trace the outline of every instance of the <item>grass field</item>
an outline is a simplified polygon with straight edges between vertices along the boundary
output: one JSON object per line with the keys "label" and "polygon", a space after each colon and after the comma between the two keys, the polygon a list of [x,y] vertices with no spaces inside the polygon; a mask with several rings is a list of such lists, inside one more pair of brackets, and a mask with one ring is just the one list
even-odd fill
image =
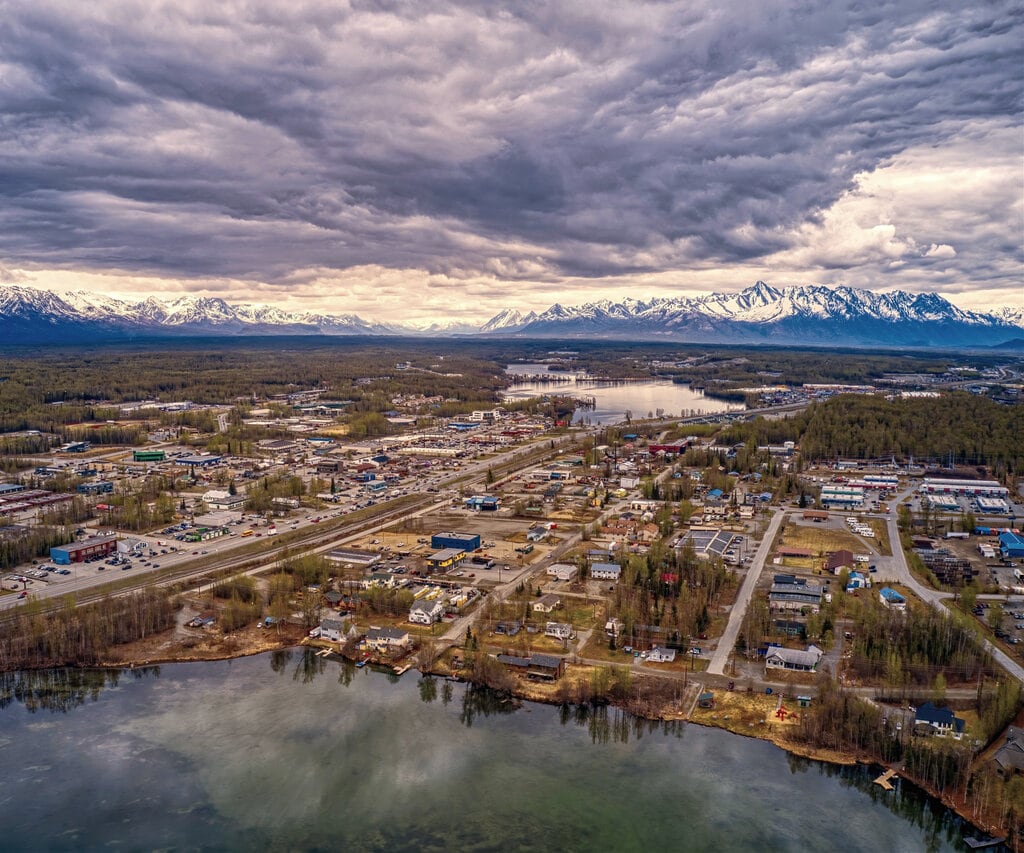
{"label": "grass field", "polygon": [[783,546],[807,549],[823,560],[829,552],[845,549],[857,554],[864,550],[864,542],[853,534],[844,530],[838,530],[817,526],[813,527],[793,524],[786,524],[783,528],[779,544]]}

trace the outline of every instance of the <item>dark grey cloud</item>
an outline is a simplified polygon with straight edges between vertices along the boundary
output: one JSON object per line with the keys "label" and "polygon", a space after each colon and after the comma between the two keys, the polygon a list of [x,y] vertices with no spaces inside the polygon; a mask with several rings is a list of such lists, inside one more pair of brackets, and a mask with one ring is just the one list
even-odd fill
{"label": "dark grey cloud", "polygon": [[[918,162],[915,151],[971,151],[976,169],[1022,155],[1019,138],[1006,135],[1021,117],[1023,10],[1014,2],[797,2],[533,3],[500,10],[489,3],[277,3],[0,2],[0,263],[7,267],[126,271],[181,279],[218,276],[294,287],[301,269],[344,270],[369,266],[447,276],[533,281],[642,275],[709,267],[743,270],[788,259],[807,268],[877,277],[900,251],[899,274],[912,286],[1008,285],[1020,262],[1019,201],[948,197],[946,213],[930,219],[915,207],[913,178],[889,183],[901,213],[893,240],[849,245],[829,223],[858,187],[858,176]],[[952,154],[924,165],[943,172],[955,166]]]}

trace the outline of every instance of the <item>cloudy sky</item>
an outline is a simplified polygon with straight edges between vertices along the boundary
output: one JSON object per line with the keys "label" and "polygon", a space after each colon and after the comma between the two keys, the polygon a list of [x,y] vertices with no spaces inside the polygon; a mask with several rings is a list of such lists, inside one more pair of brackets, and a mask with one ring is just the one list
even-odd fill
{"label": "cloudy sky", "polygon": [[188,293],[389,320],[481,320],[508,306],[526,309],[605,298],[669,296],[741,289],[761,278],[776,286],[813,283],[939,292],[965,308],[1024,303],[1024,136],[1021,129],[1024,67],[1024,11],[1019,2],[944,0],[849,0],[629,2],[412,3],[279,0],[101,0],[0,0],[0,281],[62,290],[85,289],[130,298]]}

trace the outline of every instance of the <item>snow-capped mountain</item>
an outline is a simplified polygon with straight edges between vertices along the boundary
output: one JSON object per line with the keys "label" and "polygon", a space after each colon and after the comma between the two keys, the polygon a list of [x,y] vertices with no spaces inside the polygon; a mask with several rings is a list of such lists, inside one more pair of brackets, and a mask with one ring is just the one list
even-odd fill
{"label": "snow-capped mountain", "polygon": [[578,306],[555,304],[539,314],[504,309],[478,329],[458,322],[418,326],[371,323],[353,314],[333,315],[293,312],[270,306],[228,303],[222,299],[186,296],[130,302],[85,292],[57,293],[20,286],[0,286],[0,340],[10,343],[68,343],[86,340],[195,335],[415,335],[442,337],[461,335],[659,340],[688,342],[884,347],[992,347],[1024,337],[1024,307],[1005,308],[993,314],[966,311],[933,294],[912,294],[900,291],[881,293],[846,287],[807,286],[778,288],[760,282],[737,293],[715,293],[693,298],[624,299],[620,302],[605,300]]}
{"label": "snow-capped mountain", "polygon": [[557,303],[531,320],[513,323],[507,310],[496,316],[480,331],[529,337],[595,337],[633,339],[658,339],[716,343],[760,343],[789,345],[884,346],[992,346],[1019,336],[1024,328],[1024,311],[1008,308],[995,315],[966,311],[933,294],[912,294],[900,291],[881,293],[846,287],[813,286],[776,288],[759,281],[751,287],[736,293],[716,293],[694,298],[657,298],[646,301],[628,299],[616,304],[607,300],[568,308]]}

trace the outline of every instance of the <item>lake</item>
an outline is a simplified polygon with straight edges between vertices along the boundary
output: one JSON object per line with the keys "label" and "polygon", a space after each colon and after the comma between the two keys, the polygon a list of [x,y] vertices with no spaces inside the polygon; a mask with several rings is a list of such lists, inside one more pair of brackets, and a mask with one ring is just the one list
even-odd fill
{"label": "lake", "polygon": [[24,678],[6,677],[0,690],[0,764],[4,769],[0,846],[7,850],[118,850],[575,851],[940,851],[961,849],[959,820],[908,785],[887,794],[873,784],[867,768],[841,768],[789,757],[771,744],[693,725],[649,723],[614,710],[502,704],[493,693],[409,673],[399,678],[293,650],[222,662],[166,665],[157,669],[85,673],[61,670]]}
{"label": "lake", "polygon": [[[518,400],[550,394],[558,394],[581,398],[594,397],[595,407],[578,407],[573,414],[573,423],[614,424],[625,421],[627,410],[633,418],[644,418],[662,411],[664,417],[686,417],[731,411],[743,411],[746,405],[718,400],[704,395],[703,391],[693,389],[686,385],[655,379],[625,382],[599,382],[581,373],[549,371],[546,363],[523,363],[506,366],[506,373],[525,378],[503,391],[505,399]],[[550,376],[554,381],[541,381],[538,376]]]}

